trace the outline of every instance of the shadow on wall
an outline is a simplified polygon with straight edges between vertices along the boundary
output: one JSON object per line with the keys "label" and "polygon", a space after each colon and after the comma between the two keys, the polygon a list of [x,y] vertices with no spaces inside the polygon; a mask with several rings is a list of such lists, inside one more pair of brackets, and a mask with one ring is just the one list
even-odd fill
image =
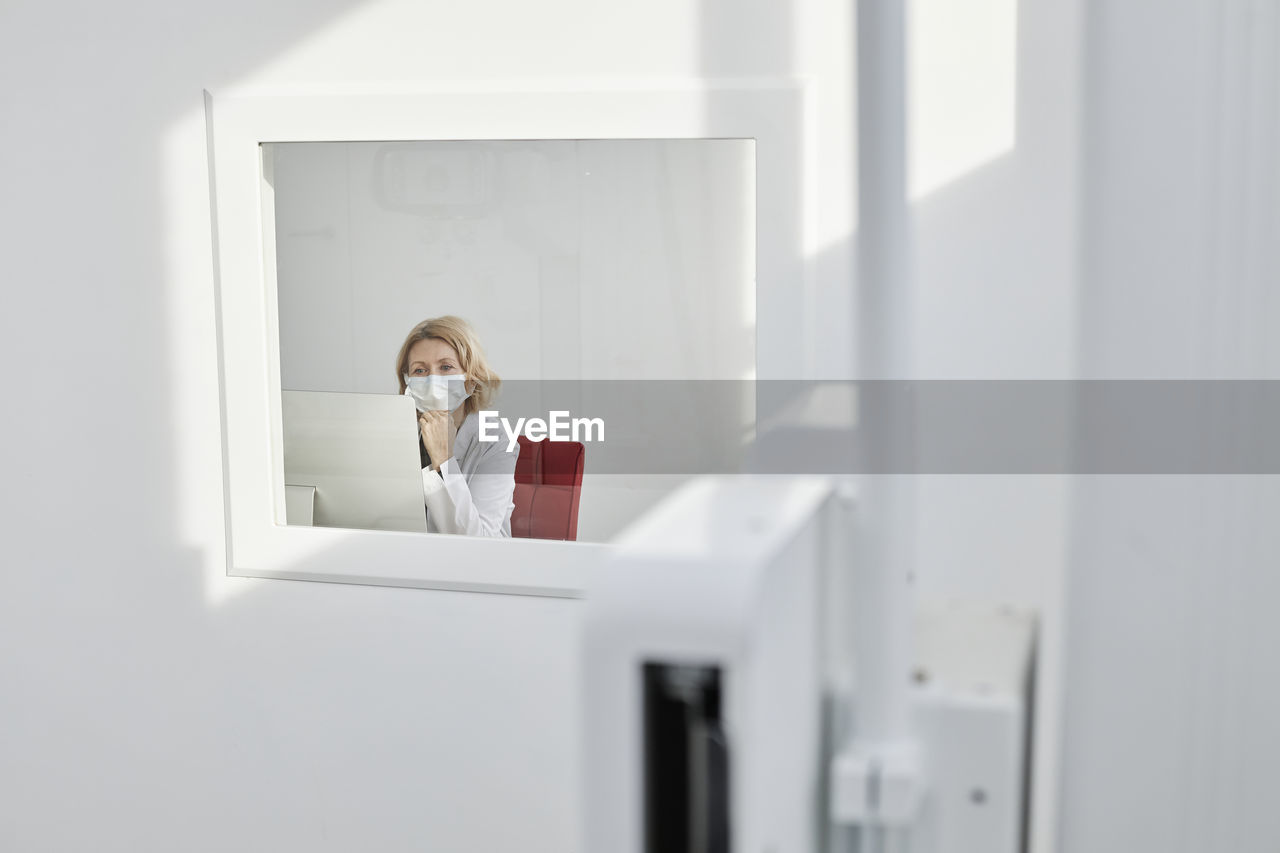
{"label": "shadow on wall", "polygon": [[[916,215],[917,369],[933,378],[1066,376],[1071,368],[1069,346],[1064,339],[1037,362],[1012,364],[1006,352],[1045,351],[1043,326],[1062,327],[1072,257],[1049,258],[1051,287],[1027,287],[1027,270],[1036,268],[1036,253],[1045,251],[1045,232],[1073,227],[1070,219],[1050,207],[1063,196],[1041,161],[1055,156],[1055,105],[1047,109],[1046,61],[1026,39],[1020,0],[978,0],[959,11],[943,1],[925,0],[911,5],[908,21],[910,182]],[[834,79],[809,92],[816,116],[806,154],[817,159],[808,179],[812,193],[827,197],[808,221],[809,276],[786,292],[762,296],[756,309],[761,322],[799,312],[809,333],[803,356],[791,369],[814,378],[845,378],[854,375],[852,341],[845,331],[855,312],[856,224],[840,228],[840,219],[856,222],[856,208],[844,214],[830,196],[845,187],[850,200],[857,194],[852,152],[857,149],[853,59],[837,42],[852,43],[857,10],[842,10],[835,22],[849,30],[833,38],[830,10],[794,3],[754,4],[746,8],[716,0],[701,3],[701,71],[707,78],[775,78],[816,72]],[[767,45],[727,36],[722,15],[730,5],[741,19],[733,32],[762,30],[774,34]],[[803,58],[796,58],[794,44],[813,40]],[[1019,139],[1030,143],[1030,156],[1018,150]],[[832,102],[832,93],[845,91],[845,102]]]}

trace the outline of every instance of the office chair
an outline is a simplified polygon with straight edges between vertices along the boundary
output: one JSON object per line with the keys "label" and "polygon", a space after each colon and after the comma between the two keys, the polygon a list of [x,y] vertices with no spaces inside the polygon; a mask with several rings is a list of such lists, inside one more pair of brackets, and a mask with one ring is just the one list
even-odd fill
{"label": "office chair", "polygon": [[584,465],[585,448],[581,442],[552,441],[545,439],[534,442],[521,434],[515,474],[514,508],[511,520],[512,538],[535,538],[576,541],[579,502]]}

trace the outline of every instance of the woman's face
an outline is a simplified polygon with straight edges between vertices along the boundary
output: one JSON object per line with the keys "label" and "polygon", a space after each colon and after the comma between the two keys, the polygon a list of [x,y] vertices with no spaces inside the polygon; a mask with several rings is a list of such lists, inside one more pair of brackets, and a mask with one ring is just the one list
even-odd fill
{"label": "woman's face", "polygon": [[412,345],[408,353],[406,374],[412,376],[447,375],[462,373],[461,362],[454,348],[444,341],[436,338],[428,338],[419,341]]}

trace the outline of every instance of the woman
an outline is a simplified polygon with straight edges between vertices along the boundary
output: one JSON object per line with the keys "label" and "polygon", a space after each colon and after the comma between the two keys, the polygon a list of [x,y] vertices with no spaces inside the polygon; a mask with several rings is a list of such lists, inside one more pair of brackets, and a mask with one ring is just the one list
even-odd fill
{"label": "woman", "polygon": [[489,408],[501,382],[488,365],[473,329],[467,321],[453,315],[424,320],[410,331],[397,356],[397,375],[401,392],[413,397],[417,406],[423,483],[429,532],[488,537],[510,537],[517,452],[508,450],[506,441],[479,442],[478,411]]}

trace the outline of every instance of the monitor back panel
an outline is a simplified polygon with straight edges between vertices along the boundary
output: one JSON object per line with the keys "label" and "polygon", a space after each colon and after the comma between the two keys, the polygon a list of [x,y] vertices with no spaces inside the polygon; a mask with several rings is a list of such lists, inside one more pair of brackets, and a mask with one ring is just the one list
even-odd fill
{"label": "monitor back panel", "polygon": [[284,390],[283,394],[284,460],[286,485],[315,487],[314,526],[418,532],[426,532],[426,526],[416,412],[412,399],[401,395],[365,394]]}

